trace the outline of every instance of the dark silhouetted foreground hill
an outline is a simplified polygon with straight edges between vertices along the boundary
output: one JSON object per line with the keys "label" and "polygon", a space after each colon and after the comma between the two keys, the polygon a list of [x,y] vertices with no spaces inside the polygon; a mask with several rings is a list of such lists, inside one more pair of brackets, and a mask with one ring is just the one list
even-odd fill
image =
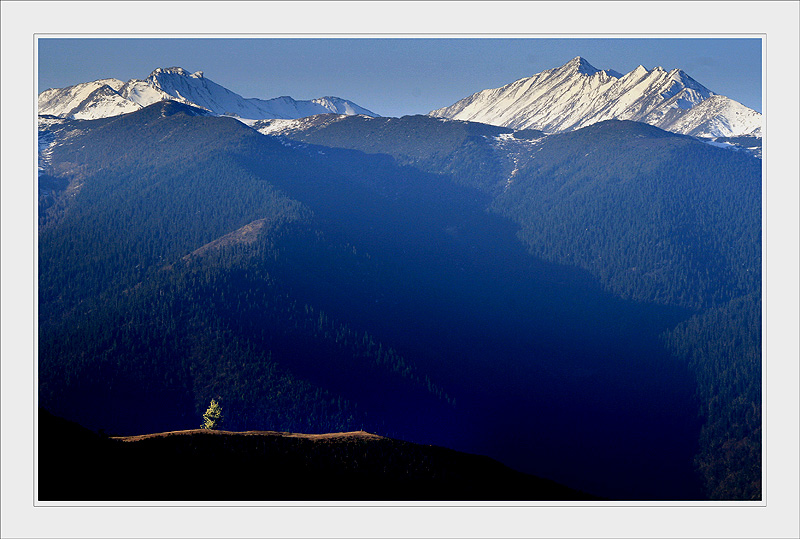
{"label": "dark silhouetted foreground hill", "polygon": [[397,500],[592,500],[596,498],[550,481],[515,471],[490,458],[373,435],[363,431],[314,435],[261,431],[239,432],[192,430],[125,437],[103,437],[76,424],[39,410],[39,499],[44,501],[177,500],[282,500],[286,501],[331,500],[369,501]]}

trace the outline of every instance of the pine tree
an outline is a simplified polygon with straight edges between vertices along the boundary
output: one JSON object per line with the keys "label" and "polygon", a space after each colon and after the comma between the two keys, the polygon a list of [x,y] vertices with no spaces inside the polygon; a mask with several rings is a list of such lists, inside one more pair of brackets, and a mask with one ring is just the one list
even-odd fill
{"label": "pine tree", "polygon": [[203,415],[203,424],[200,426],[204,429],[212,430],[217,428],[222,422],[221,406],[219,404],[215,399],[212,399],[208,408]]}

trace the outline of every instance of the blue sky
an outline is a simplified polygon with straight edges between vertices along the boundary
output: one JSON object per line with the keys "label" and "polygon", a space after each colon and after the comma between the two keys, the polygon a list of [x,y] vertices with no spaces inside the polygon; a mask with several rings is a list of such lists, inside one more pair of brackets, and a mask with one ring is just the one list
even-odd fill
{"label": "blue sky", "polygon": [[528,39],[466,38],[163,38],[39,38],[38,43],[38,91],[109,77],[121,79],[146,78],[155,67],[180,66],[192,72],[202,70],[206,77],[245,97],[269,98],[287,95],[300,100],[332,95],[348,99],[383,116],[417,115],[448,105],[479,90],[497,87],[565,63],[575,56],[582,56],[597,68],[628,72],[641,64],[647,67],[679,68],[716,93],[723,94],[761,112],[761,39],[680,38],[652,39],[588,38],[532,38]]}
{"label": "blue sky", "polygon": [[156,39],[83,39],[40,39],[38,43],[39,59],[39,90],[109,77],[123,79],[144,78],[156,67],[181,66],[190,71],[204,70],[206,77],[246,97],[270,98],[285,95],[304,100],[331,94],[351,100],[379,114],[389,116],[424,113],[448,105],[476,91],[499,86],[562,64],[579,54],[597,68],[628,72],[640,64],[648,67],[680,68],[707,87],[761,112],[761,39],[546,39],[469,39],[447,38],[419,39],[288,39],[274,38],[208,39],[178,38]]}

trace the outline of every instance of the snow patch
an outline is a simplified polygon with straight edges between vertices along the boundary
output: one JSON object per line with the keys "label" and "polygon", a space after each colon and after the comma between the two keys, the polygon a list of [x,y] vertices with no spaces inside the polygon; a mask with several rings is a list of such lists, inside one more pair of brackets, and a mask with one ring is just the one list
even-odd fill
{"label": "snow patch", "polygon": [[735,150],[736,150],[740,149],[738,147],[728,142],[719,142],[712,140],[703,140],[708,144],[717,147]]}

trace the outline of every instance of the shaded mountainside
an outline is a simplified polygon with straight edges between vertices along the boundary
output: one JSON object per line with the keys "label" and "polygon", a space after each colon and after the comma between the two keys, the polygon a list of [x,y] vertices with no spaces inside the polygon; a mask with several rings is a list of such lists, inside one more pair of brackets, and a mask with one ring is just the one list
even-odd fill
{"label": "shaded mountainside", "polygon": [[[298,123],[284,136],[266,136],[231,118],[219,118],[176,102],[163,102],[126,115],[91,121],[49,120],[41,145],[39,260],[39,405],[64,418],[121,435],[193,428],[211,398],[222,402],[231,431],[366,432],[491,456],[512,468],[613,499],[697,499],[701,496],[691,459],[702,450],[709,493],[725,482],[720,495],[731,500],[757,496],[749,467],[736,481],[725,483],[735,462],[713,444],[751,439],[761,409],[748,407],[757,397],[759,335],[730,317],[703,318],[708,307],[722,309],[741,296],[758,303],[760,280],[760,161],[635,122],[606,122],[560,136],[419,116],[398,119],[324,116]],[[706,345],[731,337],[751,343],[716,354]],[[717,404],[707,415],[703,439],[696,409],[710,401]],[[731,397],[737,378],[750,390],[740,400]],[[760,447],[744,442],[746,460],[759,457]]]}
{"label": "shaded mountainside", "polygon": [[345,501],[522,500],[594,500],[598,498],[549,481],[515,471],[490,458],[378,436],[361,431],[315,435],[267,431],[238,432],[197,430],[181,431],[119,438],[102,436],[39,409],[39,500],[46,501],[89,500],[96,501],[314,501],[341,500]]}
{"label": "shaded mountainside", "polygon": [[[572,133],[543,137],[542,132],[504,132],[501,128],[460,121],[426,121],[421,116],[393,119],[341,118],[337,121],[318,122],[284,133],[292,139],[389,155],[399,162],[452,175],[453,181],[480,189],[493,197],[490,208],[520,225],[519,236],[536,256],[587,269],[618,296],[697,309],[698,316],[664,337],[677,359],[688,364],[698,382],[697,399],[702,405],[703,431],[696,463],[710,496],[717,499],[758,499],[760,491],[760,310],[753,308],[753,323],[747,327],[724,315],[708,325],[704,309],[713,306],[714,312],[726,312],[734,305],[759,305],[761,281],[761,162],[750,155],[717,149],[689,137],[672,134],[641,123],[609,120]],[[749,148],[753,140],[716,139],[721,147],[728,141]],[[434,132],[445,133],[441,145]],[[707,342],[727,343],[714,348]]]}
{"label": "shaded mountainside", "polygon": [[578,266],[592,273],[619,296],[698,309],[721,304],[761,288],[761,161],[747,154],[715,148],[686,136],[672,134],[639,122],[607,121],[573,132],[546,137],[491,207],[520,224],[520,236],[534,254],[560,263]]}
{"label": "shaded mountainside", "polygon": [[[317,153],[305,154],[262,136],[232,119],[208,117],[185,105],[169,102],[156,104],[132,115],[66,125],[65,143],[53,148],[54,165],[45,172],[65,179],[70,186],[40,211],[40,399],[46,406],[93,428],[110,427],[122,432],[154,430],[185,423],[215,397],[222,397],[240,429],[271,427],[282,430],[333,430],[383,426],[387,406],[402,414],[401,402],[408,400],[429,410],[428,421],[451,408],[447,394],[394,349],[348,320],[332,317],[317,305],[323,293],[331,306],[350,304],[356,288],[374,295],[374,285],[365,290],[365,280],[376,264],[324,220],[330,210],[318,203],[312,209],[275,187],[296,185],[312,204],[324,196],[328,205],[344,202],[324,192],[339,183],[351,201],[366,200],[365,188],[351,187]],[[365,201],[366,211],[384,212]],[[135,405],[141,395],[147,395],[145,403]]]}
{"label": "shaded mountainside", "polygon": [[297,124],[284,123],[285,127],[281,129],[269,122],[254,123],[254,128],[265,134],[280,134],[290,139],[320,146],[351,149],[370,154],[384,154],[392,157],[398,164],[412,166],[428,172],[446,176],[458,184],[492,193],[512,171],[513,161],[495,148],[495,138],[501,135],[512,136],[530,136],[543,133],[532,130],[516,132],[513,129],[472,122],[438,119],[420,115],[397,118],[370,118],[362,116],[338,117],[327,115],[319,115]]}
{"label": "shaded mountainside", "polygon": [[518,131],[475,123],[414,116],[399,118],[346,117],[333,122],[312,122],[308,127],[285,133],[292,140],[391,156],[396,162],[445,175],[454,182],[487,194],[487,207],[518,224],[520,238],[538,258],[585,269],[620,297],[696,309],[717,305],[753,291],[760,283],[761,161],[744,153],[715,148],[689,137],[673,134],[640,122],[614,120],[601,122],[576,131],[544,137],[540,131]]}
{"label": "shaded mountainside", "polygon": [[710,309],[688,320],[666,334],[665,339],[681,361],[686,361],[698,379],[697,399],[701,404],[700,414],[705,421],[700,436],[700,452],[695,459],[710,498],[719,500],[732,499],[759,500],[762,492],[762,443],[762,362],[761,351],[762,327],[760,294],[751,294],[731,301],[721,307]]}

